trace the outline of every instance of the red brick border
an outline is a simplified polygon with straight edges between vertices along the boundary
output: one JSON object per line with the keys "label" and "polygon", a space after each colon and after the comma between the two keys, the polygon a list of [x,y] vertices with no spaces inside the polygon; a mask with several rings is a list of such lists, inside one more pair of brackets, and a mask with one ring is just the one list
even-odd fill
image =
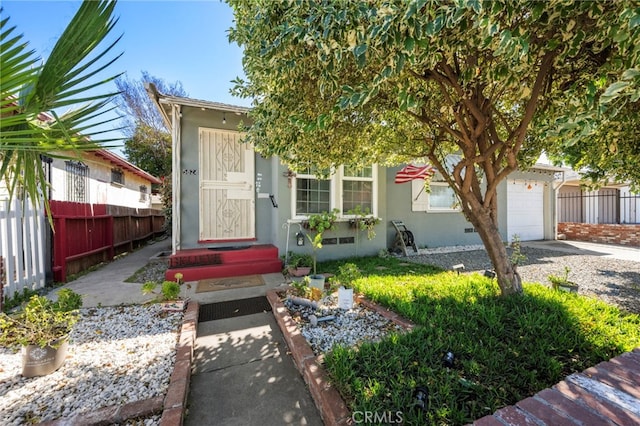
{"label": "red brick border", "polygon": [[[326,371],[323,366],[323,355],[315,356],[310,346],[300,332],[295,322],[291,317],[281,298],[281,293],[285,292],[286,288],[268,290],[266,295],[272,308],[274,316],[280,328],[296,366],[307,385],[315,403],[325,424],[330,425],[346,425],[351,424],[351,414],[345,402],[337,390],[330,382]],[[370,309],[375,311],[391,321],[408,330],[413,328],[414,324],[393,312],[366,299],[362,296],[357,296],[356,302],[365,306]]]}
{"label": "red brick border", "polygon": [[[578,374],[572,374],[550,389],[545,389],[511,406],[503,407],[493,414],[474,421],[473,426],[491,426],[545,424],[551,425],[570,424],[640,424],[640,347],[590,368]],[[287,288],[268,290],[267,296],[277,322],[283,334],[295,364],[308,386],[311,394],[325,424],[336,425],[352,424],[348,407],[338,392],[330,383],[326,371],[322,365],[322,356],[316,357],[284,305],[281,295]],[[373,310],[406,329],[412,329],[415,325],[397,314],[358,295],[357,302]]]}
{"label": "red brick border", "polygon": [[515,425],[547,424],[551,425],[572,424],[594,425],[599,424],[616,424],[623,425],[640,424],[640,347],[631,352],[625,353],[608,361],[603,362],[580,373],[572,374],[551,388],[543,390],[515,404],[501,409],[474,422],[473,426]]}
{"label": "red brick border", "polygon": [[199,305],[196,301],[189,301],[183,319],[176,351],[176,359],[166,395],[161,395],[153,398],[120,405],[105,407],[89,413],[83,413],[67,418],[60,418],[52,421],[40,423],[40,425],[53,426],[64,426],[73,425],[94,426],[109,425],[124,422],[129,419],[149,416],[162,413],[160,426],[181,426],[183,422],[189,388],[194,349],[197,332]]}
{"label": "red brick border", "polygon": [[197,331],[199,308],[199,303],[195,301],[189,301],[183,318],[183,322],[177,347],[176,358],[168,389],[164,401],[164,408],[161,419],[160,426],[180,426],[183,424],[187,403],[194,353],[194,348],[197,335]]}

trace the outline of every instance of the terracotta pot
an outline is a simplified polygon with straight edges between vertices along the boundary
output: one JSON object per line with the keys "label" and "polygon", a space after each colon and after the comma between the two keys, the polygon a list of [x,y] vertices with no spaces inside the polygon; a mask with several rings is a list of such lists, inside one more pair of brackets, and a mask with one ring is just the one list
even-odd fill
{"label": "terracotta pot", "polygon": [[53,342],[50,345],[43,347],[36,345],[31,345],[23,346],[21,351],[22,355],[22,376],[27,377],[32,377],[46,375],[56,371],[63,363],[66,357],[68,345],[68,337],[64,337]]}
{"label": "terracotta pot", "polygon": [[296,277],[300,277],[305,276],[309,274],[311,270],[311,267],[299,267],[295,268],[289,267],[288,270],[289,274]]}

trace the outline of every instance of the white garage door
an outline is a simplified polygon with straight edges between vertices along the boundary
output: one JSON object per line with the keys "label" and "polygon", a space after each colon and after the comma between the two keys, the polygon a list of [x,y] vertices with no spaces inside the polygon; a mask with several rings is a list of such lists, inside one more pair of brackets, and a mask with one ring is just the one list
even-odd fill
{"label": "white garage door", "polygon": [[509,180],[507,194],[508,198],[507,221],[507,234],[508,241],[512,241],[514,233],[518,235],[521,241],[540,240],[544,239],[544,222],[543,205],[544,183],[531,181]]}

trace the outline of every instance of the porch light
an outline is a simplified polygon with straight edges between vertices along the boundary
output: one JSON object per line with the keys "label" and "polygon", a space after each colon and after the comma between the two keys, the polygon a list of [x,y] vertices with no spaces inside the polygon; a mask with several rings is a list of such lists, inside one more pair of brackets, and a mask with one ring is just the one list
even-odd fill
{"label": "porch light", "polygon": [[223,112],[223,118],[222,123],[225,124],[226,124],[226,114],[227,113]]}
{"label": "porch light", "polygon": [[301,231],[299,231],[296,235],[296,242],[297,246],[304,246],[305,242],[305,236],[303,232]]}

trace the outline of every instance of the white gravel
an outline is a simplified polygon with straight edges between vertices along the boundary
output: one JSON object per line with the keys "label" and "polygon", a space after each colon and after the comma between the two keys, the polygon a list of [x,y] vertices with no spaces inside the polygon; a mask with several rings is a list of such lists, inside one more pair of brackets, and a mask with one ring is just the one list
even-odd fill
{"label": "white gravel", "polygon": [[[175,359],[176,344],[183,313],[165,313],[158,304],[145,306],[136,305],[119,307],[81,309],[81,318],[72,331],[66,360],[60,369],[49,375],[25,379],[21,375],[21,355],[6,348],[0,348],[0,393],[2,400],[0,407],[0,425],[19,425],[47,421],[93,411],[99,408],[147,399],[164,394],[167,390]],[[157,424],[157,416],[144,424]]]}
{"label": "white gravel", "polygon": [[[403,333],[403,328],[377,313],[355,303],[351,309],[338,309],[338,298],[335,294],[325,297],[319,304],[318,310],[292,303],[289,299],[285,300],[285,305],[307,341],[316,355],[327,352],[337,345],[352,347],[366,341],[378,341],[390,333]],[[326,317],[334,317],[326,322],[321,320],[314,326],[310,320],[311,314],[320,319]]]}

